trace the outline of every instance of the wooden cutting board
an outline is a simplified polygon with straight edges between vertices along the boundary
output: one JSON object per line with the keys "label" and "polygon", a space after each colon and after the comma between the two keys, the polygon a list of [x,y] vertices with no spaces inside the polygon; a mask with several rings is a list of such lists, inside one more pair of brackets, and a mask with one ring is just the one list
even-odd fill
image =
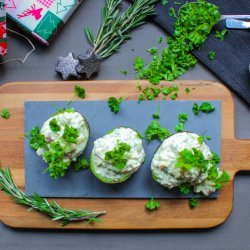
{"label": "wooden cutting board", "polygon": [[[236,140],[234,133],[234,101],[228,89],[221,84],[209,81],[179,81],[180,87],[178,100],[222,100],[222,150],[221,154],[222,168],[228,171],[231,177],[230,181],[220,193],[218,199],[203,200],[198,207],[192,210],[189,208],[185,199],[160,199],[161,208],[151,213],[145,210],[145,200],[113,199],[55,199],[59,204],[72,209],[84,208],[95,211],[107,210],[107,214],[102,217],[103,223],[88,224],[84,222],[72,223],[65,227],[61,227],[60,223],[52,221],[47,217],[35,211],[28,211],[26,207],[17,204],[4,194],[0,192],[0,218],[3,223],[15,228],[62,229],[123,229],[127,230],[138,229],[170,229],[193,228],[207,228],[216,226],[224,222],[230,214],[233,206],[233,180],[236,173],[241,170],[250,170],[250,140]],[[15,181],[20,188],[24,189],[24,153],[23,144],[24,124],[23,109],[24,101],[38,100],[42,101],[71,100],[76,82],[19,82],[6,84],[0,87],[0,109],[9,107],[12,117],[8,120],[0,119],[0,161],[11,168]],[[87,100],[104,100],[111,96],[119,97],[121,96],[136,100],[139,92],[135,85],[135,81],[83,81],[77,83],[86,89]],[[185,94],[185,87],[195,88],[190,94]],[[146,81],[141,84],[147,85]]]}

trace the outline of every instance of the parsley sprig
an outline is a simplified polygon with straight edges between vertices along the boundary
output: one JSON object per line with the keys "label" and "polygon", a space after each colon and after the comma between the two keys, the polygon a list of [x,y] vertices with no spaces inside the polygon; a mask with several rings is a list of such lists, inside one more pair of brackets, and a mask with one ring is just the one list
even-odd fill
{"label": "parsley sprig", "polygon": [[158,140],[162,141],[167,138],[170,134],[170,132],[168,130],[161,126],[158,120],[153,120],[149,126],[147,128],[145,132],[145,137],[147,138],[148,142],[150,142],[154,139],[160,139]]}
{"label": "parsley sprig", "polygon": [[175,126],[175,130],[176,132],[180,132],[184,131],[185,128],[184,125],[188,119],[188,115],[185,113],[180,113],[178,116],[179,123]]}
{"label": "parsley sprig", "polygon": [[1,113],[1,117],[5,119],[9,119],[11,115],[8,109],[7,108],[3,108],[5,109],[2,109]]}
{"label": "parsley sprig", "polygon": [[201,112],[208,114],[209,113],[214,111],[215,109],[215,108],[211,103],[207,102],[202,102],[200,106],[196,103],[193,104],[192,110],[195,115],[197,115]]}
{"label": "parsley sprig", "polygon": [[114,97],[110,97],[108,100],[108,105],[111,111],[116,114],[117,113],[118,113],[120,109],[120,105],[123,100],[123,98],[122,97],[118,98],[118,99]]}
{"label": "parsley sprig", "polygon": [[51,119],[49,123],[50,129],[54,132],[59,132],[61,129],[60,125],[59,125],[57,120],[54,118],[52,120]]}
{"label": "parsley sprig", "polygon": [[74,95],[71,100],[66,104],[69,105],[70,105],[76,97],[78,97],[82,99],[84,99],[86,95],[86,92],[84,88],[83,88],[79,85],[75,85],[74,88]]}
{"label": "parsley sprig", "polygon": [[154,197],[152,196],[149,201],[146,202],[145,206],[147,210],[152,211],[158,209],[160,207],[160,203],[154,199]]}

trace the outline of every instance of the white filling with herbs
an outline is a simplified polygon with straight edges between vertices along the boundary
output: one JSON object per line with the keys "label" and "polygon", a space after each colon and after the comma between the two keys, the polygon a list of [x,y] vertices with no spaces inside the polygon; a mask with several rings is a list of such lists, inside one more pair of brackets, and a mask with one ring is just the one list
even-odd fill
{"label": "white filling with herbs", "polygon": [[[76,112],[65,112],[58,114],[51,117],[44,123],[40,133],[44,135],[47,142],[56,142],[60,143],[61,147],[64,148],[66,153],[64,159],[65,162],[72,161],[76,161],[78,156],[82,154],[87,144],[89,137],[89,130],[88,125],[86,120],[80,113]],[[74,128],[78,130],[79,135],[76,139],[77,143],[71,143],[67,142],[62,138],[66,124],[67,125]],[[57,122],[61,129],[57,132],[53,132],[50,127],[49,122],[55,118]],[[42,147],[37,150],[38,155],[43,157],[45,151]],[[50,148],[49,143],[48,146]]]}
{"label": "white filling with herbs", "polygon": [[[144,161],[145,157],[145,153],[143,147],[142,141],[138,134],[133,129],[122,127],[118,128],[113,130],[113,131],[98,139],[94,143],[94,147],[91,156],[91,162],[95,169],[96,174],[111,181],[118,181],[125,178],[129,176],[137,170],[138,170]],[[116,147],[117,147],[119,142],[121,142],[129,144],[131,148],[129,152],[125,153],[128,160],[124,169],[119,169],[111,164],[105,160],[105,156],[106,152],[112,151]]]}
{"label": "white filling with herbs", "polygon": [[194,188],[194,192],[201,193],[206,196],[215,191],[216,191],[215,184],[213,181],[207,180],[207,173],[203,173],[201,169],[195,167],[190,169],[189,171],[184,171],[183,169],[176,167],[177,158],[179,157],[179,153],[185,149],[190,149],[195,148],[201,151],[205,159],[208,160],[212,159],[212,154],[208,146],[203,142],[201,145],[198,140],[199,135],[192,133],[186,132],[182,132],[173,135],[166,139],[165,139],[156,152],[152,160],[151,167],[152,173],[155,179],[162,185],[170,189],[178,186],[183,183],[187,183],[191,184]]}

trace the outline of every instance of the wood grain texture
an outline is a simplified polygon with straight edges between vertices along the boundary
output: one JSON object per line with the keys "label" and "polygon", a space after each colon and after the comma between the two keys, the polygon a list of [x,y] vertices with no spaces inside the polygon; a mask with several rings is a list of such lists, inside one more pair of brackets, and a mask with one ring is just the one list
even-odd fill
{"label": "wood grain texture", "polygon": [[[58,203],[71,209],[84,208],[91,210],[99,211],[106,210],[107,214],[102,217],[104,223],[87,224],[83,222],[72,223],[65,227],[61,227],[60,223],[51,221],[49,218],[35,211],[29,212],[26,207],[17,204],[4,194],[0,192],[0,219],[7,225],[18,228],[75,229],[122,229],[126,230],[139,229],[169,229],[192,228],[207,228],[216,226],[224,222],[230,214],[233,206],[233,180],[236,173],[241,170],[250,170],[250,141],[244,140],[236,140],[234,134],[234,102],[231,94],[223,85],[215,82],[207,81],[183,81],[177,82],[180,86],[179,99],[192,100],[222,100],[222,168],[228,171],[231,177],[229,184],[221,191],[218,199],[205,200],[201,202],[200,206],[193,210],[189,209],[187,204],[187,200],[179,199],[164,199],[160,200],[161,206],[159,210],[152,213],[145,211],[145,200],[114,199],[57,199]],[[24,189],[24,152],[23,141],[24,126],[23,107],[24,101],[37,100],[35,101],[69,100],[72,96],[73,90],[76,82],[36,82],[30,83],[21,82],[5,84],[0,88],[0,109],[9,107],[12,117],[8,120],[1,119],[0,124],[0,158],[3,163],[11,168],[15,181],[20,188]],[[87,97],[85,100],[104,100],[111,96],[119,97],[123,96],[129,99],[137,99],[139,92],[135,85],[135,81],[82,81],[77,83],[86,89]],[[189,95],[185,95],[185,87],[195,88]],[[146,86],[146,82],[141,83]]]}

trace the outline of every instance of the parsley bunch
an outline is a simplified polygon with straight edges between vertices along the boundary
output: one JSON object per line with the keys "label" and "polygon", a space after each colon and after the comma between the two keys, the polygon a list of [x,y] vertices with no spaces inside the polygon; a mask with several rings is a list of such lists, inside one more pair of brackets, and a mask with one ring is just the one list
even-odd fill
{"label": "parsley bunch", "polygon": [[105,160],[109,162],[115,167],[121,170],[125,168],[128,161],[128,157],[127,153],[130,152],[131,148],[131,147],[129,144],[121,142],[119,142],[117,146],[111,151],[106,152],[105,155]]}
{"label": "parsley bunch", "polygon": [[[156,47],[147,51],[152,55],[152,60],[147,67],[142,66],[141,60],[137,57],[134,66],[135,69],[139,78],[148,80],[154,84],[159,84],[160,80],[166,80],[171,81],[184,74],[187,70],[195,65],[197,61],[190,52],[198,48],[204,44],[213,27],[220,19],[220,15],[218,7],[204,0],[196,0],[198,1],[184,4],[179,11],[179,17],[175,12],[174,8],[170,8],[170,15],[176,18],[174,26],[174,37],[167,40],[169,47],[163,49],[160,53]],[[137,62],[140,63],[138,66]]]}

